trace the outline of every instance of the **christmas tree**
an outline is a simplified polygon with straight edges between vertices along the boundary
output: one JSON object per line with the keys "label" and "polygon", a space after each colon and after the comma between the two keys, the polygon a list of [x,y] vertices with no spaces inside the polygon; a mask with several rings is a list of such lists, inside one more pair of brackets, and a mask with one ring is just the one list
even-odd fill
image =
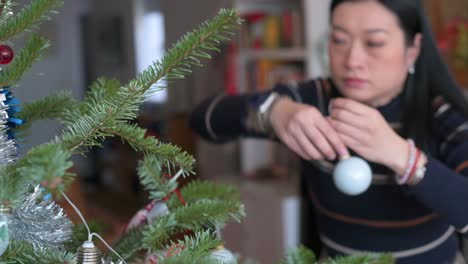
{"label": "christmas tree", "polygon": [[[33,33],[20,53],[13,58],[13,51],[8,45],[0,45],[0,63],[5,64],[0,76],[1,117],[2,127],[0,138],[0,263],[237,263],[231,252],[223,248],[223,242],[217,238],[217,231],[230,221],[240,221],[245,215],[238,191],[230,186],[219,185],[199,180],[193,180],[179,189],[178,179],[193,175],[194,158],[176,146],[146,136],[145,130],[131,122],[138,116],[139,106],[152,94],[164,88],[160,83],[167,83],[187,76],[193,67],[200,66],[204,59],[210,59],[210,52],[219,51],[218,47],[232,35],[241,21],[236,11],[223,9],[216,16],[185,35],[167,51],[164,57],[126,84],[103,78],[94,81],[83,100],[76,100],[66,93],[53,94],[20,107],[11,90],[24,73],[49,45],[48,41]],[[148,191],[151,204],[137,214],[118,241],[110,247],[107,255],[99,253],[93,242],[101,237],[92,231],[83,219],[83,224],[71,222],[64,211],[53,201],[62,195],[67,201],[66,190],[76,176],[69,171],[73,164],[70,159],[72,155],[84,155],[91,147],[99,147],[105,138],[117,136],[143,154],[144,158],[139,162],[138,171],[140,182]],[[62,0],[33,0],[16,13],[11,12],[13,2],[7,0],[0,0],[0,37],[4,42],[35,27],[61,6]],[[32,123],[42,119],[58,119],[63,125],[63,131],[50,142],[33,147],[20,157],[16,143],[30,127]],[[286,255],[282,263],[314,263],[315,258],[312,252],[300,246]],[[391,263],[389,256],[364,256],[331,260],[327,263]]]}

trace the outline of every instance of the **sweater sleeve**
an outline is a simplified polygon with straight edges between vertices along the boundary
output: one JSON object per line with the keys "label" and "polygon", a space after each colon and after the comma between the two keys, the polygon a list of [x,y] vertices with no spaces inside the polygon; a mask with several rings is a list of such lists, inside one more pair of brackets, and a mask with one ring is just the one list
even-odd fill
{"label": "sweater sleeve", "polygon": [[431,208],[450,224],[454,226],[458,231],[466,235],[468,234],[468,211],[466,205],[468,199],[468,118],[460,113],[451,108],[449,104],[444,104],[436,114],[434,125],[434,134],[438,138],[440,149],[440,157],[437,159],[430,156],[426,167],[427,169],[424,179],[419,184],[411,188],[414,192],[417,198],[430,208]]}
{"label": "sweater sleeve", "polygon": [[251,105],[255,105],[254,101],[264,98],[274,91],[282,95],[285,95],[296,101],[316,106],[318,102],[317,97],[318,95],[314,81],[301,83],[295,87],[283,85],[277,85],[270,91],[229,96],[225,95],[212,96],[204,100],[194,108],[189,117],[189,126],[198,134],[203,138],[214,143],[224,143],[242,137],[267,137],[267,135],[262,134],[249,130],[246,126],[245,122]]}

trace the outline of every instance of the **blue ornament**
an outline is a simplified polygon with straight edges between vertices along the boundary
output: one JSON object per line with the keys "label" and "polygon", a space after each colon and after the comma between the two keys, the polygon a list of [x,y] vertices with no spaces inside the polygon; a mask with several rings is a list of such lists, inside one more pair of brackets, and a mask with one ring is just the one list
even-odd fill
{"label": "blue ornament", "polygon": [[371,183],[372,179],[372,172],[370,167],[368,163],[364,160],[358,157],[352,157],[340,160],[333,171],[333,179],[336,186],[340,191],[348,195],[358,195],[366,191],[369,187]]}

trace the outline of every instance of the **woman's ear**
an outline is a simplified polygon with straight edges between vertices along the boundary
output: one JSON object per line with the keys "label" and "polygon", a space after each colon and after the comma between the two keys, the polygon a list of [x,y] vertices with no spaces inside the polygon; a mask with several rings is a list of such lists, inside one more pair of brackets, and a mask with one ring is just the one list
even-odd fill
{"label": "woman's ear", "polygon": [[408,68],[412,67],[415,64],[418,57],[420,53],[421,49],[422,42],[422,38],[423,38],[421,33],[417,33],[414,38],[413,41],[412,45],[408,47],[407,52],[407,64]]}

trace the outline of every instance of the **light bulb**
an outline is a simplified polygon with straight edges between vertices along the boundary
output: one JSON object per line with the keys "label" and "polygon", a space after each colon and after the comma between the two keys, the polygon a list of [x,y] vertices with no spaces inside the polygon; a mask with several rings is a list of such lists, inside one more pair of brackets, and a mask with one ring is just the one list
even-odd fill
{"label": "light bulb", "polygon": [[364,160],[358,157],[351,157],[349,158],[345,158],[339,161],[335,168],[333,172],[333,179],[336,187],[342,192],[348,195],[358,195],[366,191],[369,187],[371,183],[372,179],[372,172],[370,167],[368,163]]}

